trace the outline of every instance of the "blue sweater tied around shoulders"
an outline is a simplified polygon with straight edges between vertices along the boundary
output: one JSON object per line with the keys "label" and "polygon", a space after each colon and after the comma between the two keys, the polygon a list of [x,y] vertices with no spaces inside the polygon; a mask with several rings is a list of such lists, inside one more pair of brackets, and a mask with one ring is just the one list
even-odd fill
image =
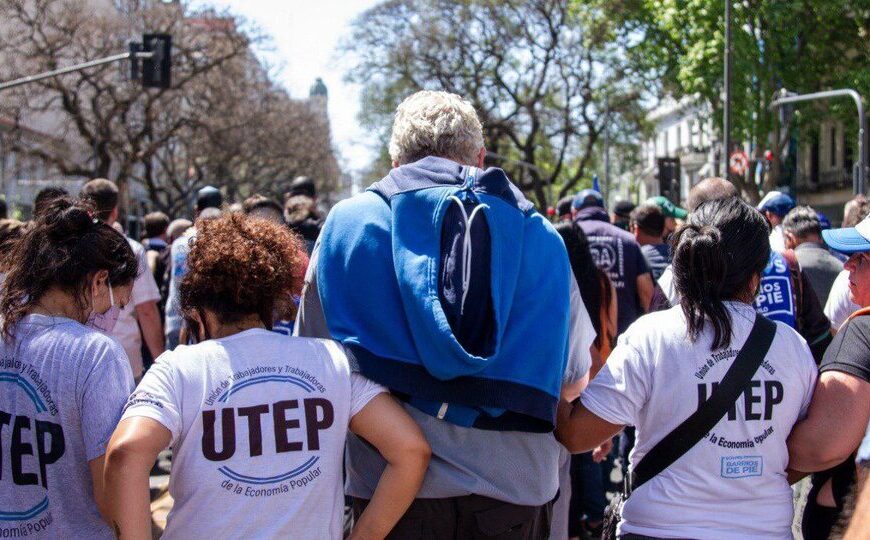
{"label": "blue sweater tied around shoulders", "polygon": [[561,383],[567,360],[569,312],[570,268],[563,242],[548,221],[538,214],[500,168],[481,170],[438,157],[430,157],[393,169],[388,176],[365,192],[334,206],[321,232],[317,284],[327,324],[333,338],[343,343],[364,376],[383,385],[419,410],[458,425],[483,429],[546,432],[554,428]]}

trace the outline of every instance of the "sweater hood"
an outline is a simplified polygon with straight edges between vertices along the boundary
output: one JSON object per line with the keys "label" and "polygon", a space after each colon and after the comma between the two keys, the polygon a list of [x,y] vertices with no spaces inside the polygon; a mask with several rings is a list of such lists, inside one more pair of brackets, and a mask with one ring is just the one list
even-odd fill
{"label": "sweater hood", "polygon": [[567,355],[570,284],[570,267],[563,242],[550,223],[538,213],[500,169],[481,170],[432,156],[394,169],[364,193],[338,203],[330,212],[320,238],[319,262],[316,267],[318,290],[331,336],[342,343],[364,376],[386,387],[416,409],[459,426],[511,431],[552,432]]}
{"label": "sweater hood", "polygon": [[520,258],[515,255],[522,249],[525,215],[534,212],[534,207],[508,179],[503,170],[494,167],[483,171],[439,157],[426,157],[416,162],[395,168],[382,180],[371,186],[370,190],[385,198],[392,209],[393,235],[392,248],[394,273],[402,295],[402,306],[422,362],[432,375],[443,380],[479,373],[498,355],[515,293],[520,269]]}

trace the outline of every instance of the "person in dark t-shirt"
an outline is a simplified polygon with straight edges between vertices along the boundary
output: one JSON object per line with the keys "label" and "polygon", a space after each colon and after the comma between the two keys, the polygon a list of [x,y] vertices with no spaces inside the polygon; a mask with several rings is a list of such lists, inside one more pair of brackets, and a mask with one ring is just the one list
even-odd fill
{"label": "person in dark t-shirt", "polygon": [[854,482],[856,469],[854,456],[870,420],[870,308],[870,217],[854,227],[825,231],[821,234],[828,246],[851,255],[844,268],[849,271],[850,297],[862,309],[853,314],[830,344],[821,363],[819,382],[806,418],[795,428],[789,440],[790,457],[789,468],[805,473],[815,472],[803,520],[803,535],[807,540],[826,539],[837,521],[845,498]]}
{"label": "person in dark t-shirt", "polygon": [[591,252],[597,266],[607,273],[617,292],[618,312],[617,333],[621,334],[641,315],[649,310],[650,303],[654,290],[654,283],[649,269],[638,244],[632,234],[617,227],[610,223],[601,194],[591,188],[579,192],[573,203],[575,221],[588,237]]}
{"label": "person in dark t-shirt", "polygon": [[659,278],[671,261],[669,246],[664,242],[663,237],[665,230],[665,215],[657,205],[649,203],[645,203],[634,209],[631,214],[630,230],[633,234],[637,242],[641,246],[641,250],[655,280]]}

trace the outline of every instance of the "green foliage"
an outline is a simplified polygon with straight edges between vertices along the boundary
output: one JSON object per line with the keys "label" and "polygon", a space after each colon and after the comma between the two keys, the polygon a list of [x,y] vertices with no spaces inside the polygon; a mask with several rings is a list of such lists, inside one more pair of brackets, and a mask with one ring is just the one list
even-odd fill
{"label": "green foliage", "polygon": [[[733,4],[732,14],[733,58],[733,139],[752,142],[758,156],[771,146],[769,135],[776,132],[775,115],[767,109],[774,93],[781,87],[800,94],[849,86],[870,99],[870,40],[870,0],[744,0]],[[623,38],[631,41],[629,53],[633,66],[659,82],[661,90],[676,97],[695,96],[708,104],[721,132],[724,82],[724,2],[720,0],[617,0],[602,3],[619,24]],[[809,126],[822,115],[836,115],[854,124],[854,106],[847,102],[831,102],[830,107],[803,105],[798,120]],[[778,156],[785,140],[775,141]]]}
{"label": "green foliage", "polygon": [[363,105],[360,119],[382,146],[386,144],[394,110],[402,98],[419,89],[447,90],[467,98],[480,114],[488,151],[499,156],[495,163],[505,168],[521,188],[533,194],[541,207],[587,183],[599,165],[604,127],[610,126],[614,146],[631,146],[645,126],[635,72],[631,71],[623,40],[602,5],[548,0],[503,0],[499,2],[480,0],[389,0],[365,12],[356,21],[342,48],[353,61],[347,78],[363,86]]}

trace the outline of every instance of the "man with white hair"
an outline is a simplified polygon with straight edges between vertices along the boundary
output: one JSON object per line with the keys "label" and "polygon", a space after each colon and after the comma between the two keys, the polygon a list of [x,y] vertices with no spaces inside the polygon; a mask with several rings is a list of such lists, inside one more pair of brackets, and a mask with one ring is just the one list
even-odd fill
{"label": "man with white hair", "polygon": [[[592,362],[588,351],[594,335],[560,237],[499,168],[482,169],[485,156],[482,127],[472,106],[457,95],[423,90],[407,98],[397,109],[390,144],[393,170],[364,193],[336,205],[328,217],[312,256],[295,329],[298,335],[334,338],[342,343],[361,374],[390,388],[423,430],[434,452],[421,492],[392,534],[396,538],[420,538],[424,533],[439,538],[501,536],[510,532],[512,538],[545,538],[549,534],[552,506],[559,484],[560,447],[551,434],[559,395],[575,398]],[[386,463],[377,452],[361,439],[350,436],[347,455],[347,493],[353,497],[356,516],[366,507]]]}

